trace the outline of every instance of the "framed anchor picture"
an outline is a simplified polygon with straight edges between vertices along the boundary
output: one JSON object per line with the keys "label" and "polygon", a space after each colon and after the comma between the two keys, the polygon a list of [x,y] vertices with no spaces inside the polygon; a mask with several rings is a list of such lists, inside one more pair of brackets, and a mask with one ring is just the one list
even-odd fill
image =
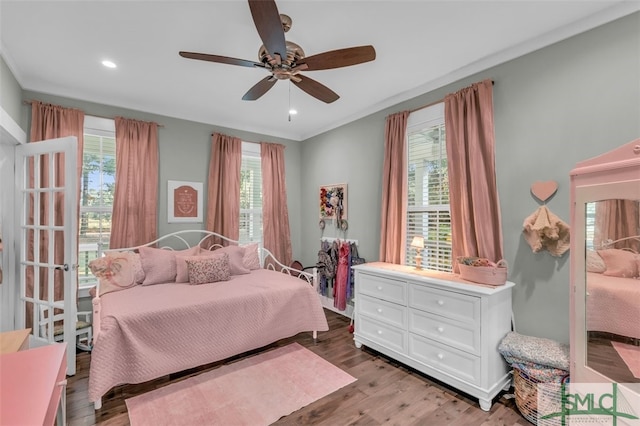
{"label": "framed anchor picture", "polygon": [[168,216],[168,223],[203,223],[203,184],[200,182],[189,182],[168,180],[168,206],[167,210]]}

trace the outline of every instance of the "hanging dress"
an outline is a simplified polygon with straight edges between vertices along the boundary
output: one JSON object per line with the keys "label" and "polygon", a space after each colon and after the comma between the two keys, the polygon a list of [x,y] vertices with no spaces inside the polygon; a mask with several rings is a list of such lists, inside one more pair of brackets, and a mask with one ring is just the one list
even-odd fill
{"label": "hanging dress", "polygon": [[319,269],[318,274],[319,282],[318,291],[321,295],[326,296],[328,295],[328,281],[327,277],[326,268],[327,253],[329,250],[329,243],[323,240],[321,243],[321,247],[318,254],[318,261],[317,266]]}
{"label": "hanging dress", "polygon": [[350,243],[344,242],[339,245],[339,251],[338,264],[335,282],[334,285],[334,307],[341,311],[346,309],[349,264]]}
{"label": "hanging dress", "polygon": [[352,299],[353,295],[353,272],[351,268],[352,264],[353,248],[353,243],[346,243],[349,249],[347,263],[347,273],[346,296],[346,301],[348,302]]}

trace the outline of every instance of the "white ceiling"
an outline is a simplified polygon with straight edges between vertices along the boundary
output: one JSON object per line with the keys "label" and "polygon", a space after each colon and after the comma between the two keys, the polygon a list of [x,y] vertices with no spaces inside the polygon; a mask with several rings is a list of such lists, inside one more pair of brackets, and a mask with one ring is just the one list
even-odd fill
{"label": "white ceiling", "polygon": [[[23,89],[298,140],[302,140],[513,58],[638,10],[640,2],[607,0],[537,1],[454,1],[415,0],[411,1],[317,1],[311,0],[277,1],[279,12],[291,16],[294,24],[285,38],[300,45],[308,56],[334,49],[371,44],[378,54],[375,61],[339,69],[308,72],[308,76],[329,87],[341,96],[335,103],[325,105],[286,81],[278,81],[272,89],[255,102],[240,100],[247,90],[269,74],[264,70],[187,59],[177,56],[181,50],[213,54],[256,61],[261,42],[254,25],[247,2],[243,0],[211,1],[12,1],[0,0],[0,52]],[[288,121],[289,95],[299,114]],[[107,58],[119,64],[117,70],[104,68],[100,62]]]}

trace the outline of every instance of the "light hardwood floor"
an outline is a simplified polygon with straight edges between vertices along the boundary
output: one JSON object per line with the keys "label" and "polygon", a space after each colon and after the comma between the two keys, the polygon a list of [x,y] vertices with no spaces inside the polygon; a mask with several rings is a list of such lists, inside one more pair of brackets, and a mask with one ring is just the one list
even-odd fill
{"label": "light hardwood floor", "polygon": [[[353,425],[456,425],[460,426],[491,425],[518,425],[525,426],[530,424],[519,412],[513,400],[500,395],[496,398],[489,413],[480,409],[477,400],[443,384],[435,381],[374,351],[355,348],[352,334],[348,332],[349,319],[325,309],[330,328],[328,332],[320,333],[318,341],[314,343],[310,333],[305,333],[274,343],[270,348],[297,342],[357,378],[357,381],[279,420],[276,425],[325,425],[330,426]],[[87,399],[87,394],[90,353],[79,353],[77,359],[77,374],[68,380],[67,397],[67,419],[69,425],[130,425],[125,403],[126,399],[220,366],[231,361],[255,354],[258,350],[227,360],[152,381],[144,384],[120,386],[110,391],[103,399],[103,407],[96,412]]]}

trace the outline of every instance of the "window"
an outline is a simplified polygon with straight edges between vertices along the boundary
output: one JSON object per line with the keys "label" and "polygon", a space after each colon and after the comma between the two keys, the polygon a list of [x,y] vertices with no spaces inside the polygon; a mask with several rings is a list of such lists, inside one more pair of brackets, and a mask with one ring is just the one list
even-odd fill
{"label": "window", "polygon": [[260,146],[259,144],[247,142],[242,142],[242,153],[240,187],[240,231],[239,242],[244,243],[255,241],[262,241],[262,182],[261,169]]}
{"label": "window", "polygon": [[109,248],[115,179],[116,162],[115,157],[115,120],[86,116],[84,126],[84,140],[80,196],[79,241],[78,278],[80,288],[95,285],[95,279],[88,266],[90,261],[101,256],[104,250]]}
{"label": "window", "polygon": [[422,252],[422,268],[448,272],[452,272],[451,228],[445,135],[444,112],[444,104],[440,103],[413,113],[409,116],[407,133],[408,141],[408,177],[407,226],[405,236],[405,265],[415,265],[416,249],[409,247],[414,236],[422,236],[424,240],[424,248]]}

